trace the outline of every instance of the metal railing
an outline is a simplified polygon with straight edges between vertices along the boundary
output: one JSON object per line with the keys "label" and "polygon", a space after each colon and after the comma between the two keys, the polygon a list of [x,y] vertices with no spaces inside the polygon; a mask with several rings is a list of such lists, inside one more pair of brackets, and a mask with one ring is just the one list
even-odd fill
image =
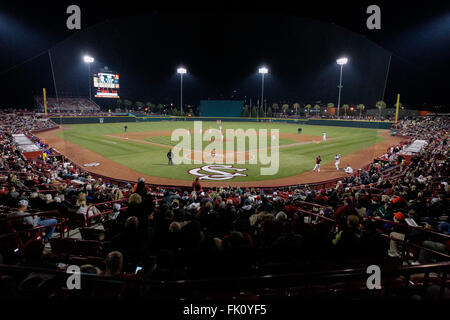
{"label": "metal railing", "polygon": [[[87,227],[91,225],[91,221],[97,219],[97,218],[101,218],[105,215],[113,212],[113,210],[111,209],[106,210],[97,214],[89,215],[90,210],[92,210],[92,208],[96,208],[100,206],[110,205],[116,203],[122,204],[124,203],[128,204],[128,198],[123,198],[123,199],[104,202],[100,203],[92,204],[87,208],[86,214],[84,217],[85,222],[85,226]],[[128,207],[121,207],[120,211],[124,211]]]}
{"label": "metal railing", "polygon": [[[44,226],[43,225],[39,225],[35,227],[30,225],[26,228],[18,230],[11,226],[12,232],[5,234],[0,234],[0,241],[4,240],[5,238],[14,237],[24,234],[34,234],[54,226],[59,230],[60,239],[65,237],[65,232],[68,232],[67,223],[69,219],[61,217],[59,211],[55,210],[45,211],[41,212],[29,213],[25,215],[21,215],[7,216],[0,217],[0,223],[10,223],[16,220],[22,220],[27,217],[42,216],[55,218],[57,221],[56,223]],[[29,225],[26,222],[24,225],[25,226]]]}
{"label": "metal railing", "polygon": [[[207,299],[211,301],[222,298],[245,300],[245,297],[252,296],[255,300],[268,299],[267,295],[277,299],[286,300],[310,298],[313,293],[317,298],[317,293],[321,293],[323,297],[332,299],[337,297],[338,293],[342,297],[350,299],[382,299],[386,300],[399,298],[410,299],[417,297],[424,299],[430,298],[427,289],[433,285],[439,287],[439,295],[434,299],[445,299],[445,289],[449,286],[447,281],[450,270],[450,262],[414,266],[405,266],[399,267],[381,266],[381,288],[377,290],[368,290],[366,282],[368,277],[367,268],[351,268],[312,272],[280,274],[270,274],[242,277],[236,277],[214,278],[199,280],[155,281],[126,277],[110,277],[84,273],[79,273],[85,287],[75,291],[83,293],[94,287],[101,288],[115,293],[108,298],[119,299],[119,294],[125,286],[136,289],[139,294],[132,297],[147,300],[173,299],[181,300]],[[65,287],[67,279],[72,274],[59,270],[7,265],[0,265],[0,274],[22,277],[32,273],[39,274],[49,274],[59,279],[59,287]],[[439,275],[438,279],[432,277],[433,273]]]}

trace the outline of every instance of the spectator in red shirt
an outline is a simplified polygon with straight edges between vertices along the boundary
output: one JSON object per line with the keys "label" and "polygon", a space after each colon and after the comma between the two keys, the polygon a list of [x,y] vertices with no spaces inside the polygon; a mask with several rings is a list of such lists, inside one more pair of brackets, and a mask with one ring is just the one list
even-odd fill
{"label": "spectator in red shirt", "polygon": [[347,216],[357,214],[355,214],[353,206],[352,207],[350,199],[346,198],[344,200],[344,204],[343,206],[338,208],[334,213],[334,216],[336,220],[341,221],[341,222],[346,220]]}
{"label": "spectator in red shirt", "polygon": [[192,184],[193,191],[197,191],[198,192],[202,189],[201,185],[199,181],[199,180],[198,176]]}

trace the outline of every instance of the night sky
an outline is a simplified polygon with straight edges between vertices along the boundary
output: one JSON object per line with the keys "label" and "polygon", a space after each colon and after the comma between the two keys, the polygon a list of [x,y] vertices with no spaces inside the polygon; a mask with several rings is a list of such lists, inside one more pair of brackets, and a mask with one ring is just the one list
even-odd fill
{"label": "night sky", "polygon": [[[439,105],[450,106],[450,96],[448,75],[450,70],[450,13],[443,2],[428,1],[418,6],[410,3],[379,4],[381,8],[381,30],[367,30],[366,25],[366,7],[377,3],[358,1],[356,5],[348,2],[330,5],[320,1],[312,7],[294,6],[288,2],[278,1],[276,7],[266,7],[260,2],[250,2],[244,6],[238,2],[228,1],[212,7],[211,3],[181,4],[168,1],[158,4],[145,5],[128,1],[119,5],[112,2],[73,2],[60,1],[56,4],[34,3],[15,1],[0,6],[0,80],[3,103],[0,107],[25,106],[31,103],[31,95],[46,86],[51,95],[54,91],[47,50],[51,49],[59,93],[87,94],[87,67],[81,60],[83,52],[97,57],[93,69],[106,65],[121,75],[121,98],[159,103],[178,102],[179,79],[175,72],[177,66],[183,63],[188,69],[185,85],[187,103],[196,104],[203,98],[228,98],[257,99],[260,93],[260,78],[256,72],[259,65],[266,64],[271,69],[266,83],[268,103],[281,101],[311,103],[318,101],[336,103],[338,72],[335,60],[339,55],[348,54],[351,62],[344,69],[343,103],[371,103],[384,89],[386,57],[392,54],[385,95],[388,106],[394,103],[396,93],[401,93],[404,105],[413,107]],[[82,31],[66,30],[66,7],[71,4],[79,4],[82,14]],[[105,28],[111,31],[107,37],[97,36],[105,33]]]}

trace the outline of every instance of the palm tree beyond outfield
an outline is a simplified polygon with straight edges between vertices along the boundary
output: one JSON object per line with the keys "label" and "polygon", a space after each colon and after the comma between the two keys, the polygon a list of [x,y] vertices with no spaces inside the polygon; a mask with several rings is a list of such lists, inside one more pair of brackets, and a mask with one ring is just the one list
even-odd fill
{"label": "palm tree beyond outfield", "polygon": [[318,112],[320,116],[320,114],[320,105],[319,104],[315,104],[314,107],[314,108],[317,112],[318,110],[319,112]]}
{"label": "palm tree beyond outfield", "polygon": [[344,109],[345,115],[346,117],[347,114],[347,110],[349,109],[349,105],[348,104],[344,104],[342,107],[343,111]]}
{"label": "palm tree beyond outfield", "polygon": [[376,106],[379,110],[379,118],[381,121],[381,110],[386,108],[386,103],[383,101],[378,101],[376,104]]}
{"label": "palm tree beyond outfield", "polygon": [[310,113],[311,105],[312,104],[308,104],[304,107],[307,109],[308,115]]}
{"label": "palm tree beyond outfield", "polygon": [[326,112],[330,115],[332,114],[332,108],[334,108],[334,106],[335,106],[333,102],[331,102],[327,104],[327,108]]}
{"label": "palm tree beyond outfield", "polygon": [[359,111],[359,118],[361,118],[361,113],[365,108],[364,104],[359,104],[358,103],[357,108]]}
{"label": "palm tree beyond outfield", "polygon": [[298,110],[300,109],[300,104],[298,103],[294,103],[293,106],[294,109],[296,114],[298,114]]}

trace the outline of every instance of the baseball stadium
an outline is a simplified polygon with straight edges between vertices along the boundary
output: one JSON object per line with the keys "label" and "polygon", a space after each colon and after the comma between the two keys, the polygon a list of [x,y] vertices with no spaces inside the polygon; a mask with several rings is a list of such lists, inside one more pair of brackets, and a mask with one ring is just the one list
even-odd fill
{"label": "baseball stadium", "polygon": [[[276,17],[261,28],[271,46],[302,49],[300,65],[294,52],[279,56],[268,47],[265,56],[253,58],[233,51],[254,35],[245,15],[204,13],[194,17],[201,22],[181,28],[186,22],[176,14],[151,14],[145,20],[126,18],[101,22],[72,35],[35,57],[5,71],[13,82],[41,75],[35,84],[23,85],[29,97],[11,92],[13,101],[25,101],[23,108],[0,105],[0,297],[10,300],[163,302],[173,306],[172,316],[216,314],[215,304],[231,301],[240,308],[220,310],[228,314],[275,315],[275,302],[320,301],[409,301],[448,300],[450,296],[449,152],[448,143],[450,124],[446,110],[412,101],[413,93],[397,91],[390,81],[393,54],[377,43],[332,23],[288,16]],[[192,48],[175,54],[165,38],[182,41],[191,34]],[[227,38],[228,52],[220,54],[204,24],[210,25],[219,40]],[[120,48],[122,39],[138,39],[146,33],[153,44],[138,42],[132,48]],[[236,61],[236,71],[220,80],[213,80],[214,74],[225,74]],[[230,22],[231,29],[222,29],[224,20]],[[163,76],[170,65],[172,75]],[[222,62],[226,54],[232,63]],[[198,40],[204,49],[195,49]],[[245,40],[230,40],[241,35]]]}
{"label": "baseball stadium", "polygon": [[[366,166],[379,156],[383,155],[390,146],[399,144],[402,138],[391,136],[391,131],[387,129],[372,129],[314,125],[310,125],[300,119],[273,123],[271,119],[262,119],[261,122],[246,122],[220,121],[220,126],[217,122],[201,121],[205,133],[211,128],[218,130],[221,126],[223,132],[227,129],[257,130],[261,129],[268,131],[269,149],[271,140],[270,132],[271,128],[279,130],[279,169],[275,175],[260,175],[260,164],[249,164],[248,152],[255,151],[257,157],[260,146],[255,150],[248,150],[249,139],[246,139],[246,164],[235,167],[245,169],[245,176],[232,176],[225,180],[219,175],[211,177],[205,173],[199,176],[206,186],[234,186],[257,187],[283,186],[315,183],[326,180],[343,177],[345,167],[335,168],[335,155],[342,154],[342,166],[348,164],[357,170]],[[161,118],[158,122],[147,122],[62,125],[57,129],[40,133],[36,136],[45,141],[63,155],[81,165],[96,163],[95,167],[88,168],[91,172],[123,180],[137,180],[140,176],[157,185],[178,186],[191,186],[194,175],[189,172],[197,167],[192,163],[173,166],[167,166],[167,151],[177,144],[171,140],[172,131],[181,128],[191,130],[193,140],[194,130],[194,121],[184,121],[180,119]],[[215,165],[226,162],[224,158],[229,150],[217,151],[216,159],[208,159]],[[323,158],[323,166],[321,172],[312,172],[317,154]],[[212,142],[203,140],[203,149]],[[306,123],[301,126],[302,134],[298,133],[300,123]],[[236,142],[231,152],[237,153]],[[326,132],[326,141],[323,140],[323,132]],[[225,137],[223,150],[228,141]],[[123,132],[126,124],[128,132]]]}

